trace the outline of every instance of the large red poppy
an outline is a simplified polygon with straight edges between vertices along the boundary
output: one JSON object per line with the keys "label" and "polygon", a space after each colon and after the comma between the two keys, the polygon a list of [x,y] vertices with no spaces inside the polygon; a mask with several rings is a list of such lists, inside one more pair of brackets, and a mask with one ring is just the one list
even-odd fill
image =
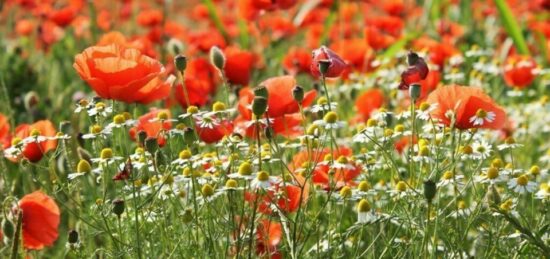
{"label": "large red poppy", "polygon": [[163,99],[167,96],[166,85],[153,80],[164,73],[164,68],[160,62],[142,54],[139,50],[132,48],[125,48],[119,45],[112,44],[105,46],[93,46],[88,48],[81,53],[76,55],[73,66],[77,71],[81,78],[86,81],[99,96],[106,99],[112,99],[128,103],[144,103],[154,100]]}
{"label": "large red poppy", "polygon": [[58,239],[58,228],[60,221],[60,211],[57,205],[53,199],[40,191],[36,191],[26,195],[19,201],[19,207],[23,215],[22,222],[23,242],[26,249],[40,250],[46,246],[51,246]]}
{"label": "large red poppy", "polygon": [[[455,127],[459,129],[479,128],[498,129],[502,128],[506,121],[506,114],[503,108],[496,104],[493,99],[484,93],[480,88],[455,85],[450,85],[437,88],[428,97],[426,102],[433,105],[437,105],[436,109],[432,111],[431,115],[447,126],[451,125],[451,117],[454,116],[455,120]],[[475,123],[475,118],[478,118],[480,123]]]}

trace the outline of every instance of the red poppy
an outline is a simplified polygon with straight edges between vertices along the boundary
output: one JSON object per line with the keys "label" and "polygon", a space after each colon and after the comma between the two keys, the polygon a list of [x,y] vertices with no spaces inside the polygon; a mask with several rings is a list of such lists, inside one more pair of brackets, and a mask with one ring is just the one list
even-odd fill
{"label": "red poppy", "polygon": [[176,99],[181,106],[185,108],[189,106],[187,102],[188,99],[191,105],[200,106],[204,106],[209,100],[211,95],[215,93],[218,79],[219,80],[218,72],[208,60],[200,58],[198,59],[194,59],[188,62],[185,74],[185,91],[181,84],[175,85],[175,95]]}
{"label": "red poppy", "polygon": [[18,35],[23,36],[27,36],[31,34],[33,32],[34,28],[34,23],[29,20],[23,19],[17,21],[16,24],[15,30]]}
{"label": "red poppy", "polygon": [[473,87],[453,85],[436,88],[428,97],[426,102],[436,106],[436,109],[432,111],[431,115],[445,125],[450,126],[452,117],[455,117],[455,127],[459,129],[479,128],[496,129],[501,129],[506,121],[506,114],[503,108],[498,105],[487,95],[479,88]]}
{"label": "red poppy", "polygon": [[[156,138],[158,143],[161,147],[165,145],[166,141],[165,137],[164,132],[170,130],[172,126],[170,119],[170,111],[166,109],[154,109],[149,112],[141,116],[138,120],[136,126],[130,129],[130,136],[134,139],[136,139],[139,132],[142,131],[146,132],[147,137]],[[162,121],[156,117],[162,112],[168,115],[168,120]]]}
{"label": "red poppy", "polygon": [[421,37],[423,38],[417,39],[414,43],[414,49],[421,50],[425,50],[429,55],[429,61],[434,64],[438,66],[439,70],[443,70],[442,69],[445,63],[449,58],[459,53],[459,52],[454,46],[449,43],[445,42],[438,42],[432,39],[425,37]]}
{"label": "red poppy", "polygon": [[371,57],[372,51],[366,43],[364,39],[356,38],[350,39],[343,39],[335,42],[330,46],[335,52],[339,54],[342,59],[348,64],[348,69],[353,68],[360,71],[364,71],[365,69],[369,68],[370,64]]}
{"label": "red poppy", "polygon": [[437,86],[440,83],[441,79],[441,72],[437,70],[430,70],[427,76],[424,80],[420,81],[421,89],[421,93],[419,99],[419,101],[424,100]]}
{"label": "red poppy", "polygon": [[52,246],[58,237],[58,228],[60,221],[60,212],[58,206],[52,198],[40,191],[36,191],[26,195],[19,201],[19,207],[23,214],[22,221],[23,243],[26,249],[40,250],[47,246]]}
{"label": "red poppy", "polygon": [[306,73],[310,71],[311,61],[311,53],[306,50],[302,48],[295,47],[291,47],[283,59],[282,64],[284,68],[289,74],[294,75],[304,72]]}
{"label": "red poppy", "polygon": [[160,62],[142,54],[139,50],[131,48],[125,48],[119,45],[112,44],[105,46],[93,46],[88,48],[81,53],[76,55],[73,66],[77,71],[81,78],[87,82],[99,96],[105,99],[112,99],[128,103],[143,103],[158,99],[162,99],[166,97],[165,92],[166,86],[158,83],[155,79],[164,73],[164,68]]}
{"label": "red poppy", "polygon": [[[199,123],[195,123],[195,128],[200,139],[204,142],[208,144],[215,143],[219,141],[224,137],[230,135],[233,131],[233,124],[229,121],[224,119],[219,121],[217,125],[211,126],[213,127],[203,126]],[[211,119],[216,120],[216,117]]]}
{"label": "red poppy", "polygon": [[362,117],[363,120],[367,120],[370,116],[373,111],[381,107],[384,103],[384,95],[382,90],[378,89],[369,89],[363,93],[356,99],[355,103],[355,107]]}
{"label": "red poppy", "polygon": [[163,15],[162,11],[154,9],[149,9],[151,10],[145,10],[140,12],[137,17],[137,23],[142,26],[145,27],[153,27],[161,24],[163,19]]}
{"label": "red poppy", "polygon": [[269,255],[269,258],[273,259],[276,258],[282,258],[280,253],[277,251],[277,247],[280,243],[282,239],[282,227],[281,223],[273,221],[266,219],[262,219],[257,227],[256,235],[257,239],[256,246],[256,254],[262,256]]}
{"label": "red poppy", "polygon": [[529,56],[511,55],[506,60],[504,67],[504,79],[507,85],[511,87],[524,88],[528,87],[534,80],[536,76],[535,73],[535,69],[537,68],[537,64],[533,58]]}
{"label": "red poppy", "polygon": [[304,186],[303,192],[300,186],[289,183],[275,185],[273,189],[270,189],[261,194],[256,194],[248,192],[245,192],[245,198],[251,205],[260,201],[257,205],[257,208],[260,213],[268,215],[273,213],[272,205],[276,205],[280,210],[286,213],[296,212],[300,205],[300,200],[302,203],[306,203],[309,193],[309,186],[305,182],[304,178],[296,174],[296,178],[300,184]]}
{"label": "red poppy", "polygon": [[[270,118],[274,118],[282,116],[286,114],[290,114],[299,112],[299,106],[293,97],[292,92],[297,83],[294,77],[290,76],[281,76],[268,79],[258,85],[263,86],[268,90],[268,107],[267,114]],[[252,102],[254,98],[254,92],[249,88],[243,88],[240,92],[239,106],[238,107],[241,114],[247,119],[251,118],[251,111],[246,107],[253,103]],[[306,92],[302,104],[305,108],[312,103],[316,96],[316,90],[311,90]]]}
{"label": "red poppy", "polygon": [[273,16],[263,17],[259,22],[259,28],[263,31],[270,31],[270,40],[275,41],[293,35],[296,31],[294,24],[289,19],[276,15],[278,16]]}
{"label": "red poppy", "polygon": [[[329,177],[329,166],[325,164],[320,164],[327,155],[331,154],[330,149],[326,148],[321,150],[316,150],[310,153],[303,151],[296,154],[293,159],[292,164],[295,169],[300,167],[307,162],[315,165],[312,178],[313,183],[329,189],[331,177]],[[353,185],[353,181],[361,172],[361,168],[348,159],[352,154],[352,150],[347,147],[340,147],[332,152],[332,157],[336,160],[342,157],[346,157],[347,163],[352,167],[341,169],[336,169],[334,174],[332,177],[332,181],[336,182],[336,188],[340,188],[345,185]]]}
{"label": "red poppy", "polygon": [[427,77],[429,70],[427,65],[423,58],[419,57],[415,52],[409,52],[407,56],[408,68],[402,72],[401,77],[401,82],[398,89],[404,90],[409,89],[410,85],[415,83],[419,83]]}
{"label": "red poppy", "polygon": [[310,68],[312,74],[317,77],[321,76],[321,73],[319,69],[320,62],[328,62],[328,69],[324,77],[331,78],[339,77],[346,68],[347,66],[346,62],[339,56],[335,52],[324,46],[320,47],[312,52],[312,62]]}
{"label": "red poppy", "polygon": [[226,58],[226,63],[224,67],[225,76],[226,76],[229,83],[234,84],[245,86],[249,83],[251,71],[254,64],[255,59],[255,55],[251,52],[239,49],[240,48],[230,46],[223,50]]}
{"label": "red poppy", "polygon": [[[48,120],[42,120],[30,125],[28,124],[23,124],[16,127],[15,132],[14,138],[22,140],[34,134],[45,137],[53,137],[57,134],[55,128],[52,123]],[[41,160],[44,155],[49,151],[55,149],[57,145],[57,141],[54,139],[48,139],[44,140],[39,140],[38,142],[34,142],[28,143],[24,145],[22,155],[31,162],[37,162]],[[20,158],[9,159],[13,161],[18,161]]]}
{"label": "red poppy", "polygon": [[52,10],[49,15],[49,19],[55,23],[57,25],[61,27],[65,27],[69,25],[76,17],[77,13],[77,9],[75,7],[71,6],[66,6],[66,7],[56,10]]}
{"label": "red poppy", "polygon": [[4,115],[0,113],[0,148],[1,146],[3,150],[4,149],[10,146],[11,137],[10,130],[10,126],[8,118]]}

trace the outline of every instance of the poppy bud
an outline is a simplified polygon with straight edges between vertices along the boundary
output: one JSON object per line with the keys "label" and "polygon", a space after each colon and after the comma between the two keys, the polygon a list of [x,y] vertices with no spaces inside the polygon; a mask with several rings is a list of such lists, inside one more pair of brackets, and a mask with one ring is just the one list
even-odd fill
{"label": "poppy bud", "polygon": [[186,56],[179,54],[174,59],[174,63],[178,71],[182,73],[184,72],[187,66],[187,60]]}
{"label": "poppy bud", "polygon": [[112,212],[119,217],[124,213],[125,208],[125,204],[124,200],[120,199],[115,199],[114,201],[113,199],[112,206],[113,204]]}
{"label": "poppy bud", "polygon": [[294,100],[300,103],[303,101],[304,97],[304,90],[301,86],[297,85],[293,88],[292,93]]}
{"label": "poppy bud", "polygon": [[145,139],[145,147],[146,149],[149,153],[154,154],[158,148],[159,147],[157,138],[149,137]]}
{"label": "poppy bud", "polygon": [[226,60],[225,56],[222,51],[217,47],[215,46],[210,49],[210,60],[213,65],[221,71],[223,71],[225,64]]}
{"label": "poppy bud", "polygon": [[2,233],[6,239],[12,238],[14,234],[15,228],[12,222],[11,222],[5,218],[2,221]]}
{"label": "poppy bud", "polygon": [[68,241],[70,244],[74,244],[78,242],[79,240],[79,233],[75,230],[71,230],[70,232],[69,230],[68,237]]}
{"label": "poppy bud", "polygon": [[429,203],[431,203],[436,194],[437,189],[436,186],[435,182],[431,180],[427,180],[426,182],[425,180],[423,184],[424,188],[424,196],[428,202]]}
{"label": "poppy bud", "polygon": [[39,98],[38,94],[34,91],[31,91],[24,95],[24,106],[27,111],[35,110],[34,109],[34,108],[39,102]]}
{"label": "poppy bud", "polygon": [[343,59],[334,52],[326,47],[322,46],[312,52],[312,61],[310,69],[312,74],[315,76],[319,76],[322,75],[329,78],[339,77],[343,72],[346,69],[347,65]]}
{"label": "poppy bud", "polygon": [[268,91],[266,87],[262,85],[257,87],[254,90],[254,95],[259,97],[263,97],[267,99],[268,97]]}
{"label": "poppy bud", "polygon": [[253,113],[258,117],[259,117],[262,115],[266,112],[268,103],[266,98],[258,96],[257,95],[254,99],[252,106]]}
{"label": "poppy bud", "polygon": [[413,65],[417,64],[418,61],[420,57],[419,57],[417,53],[410,51],[407,55],[407,62],[409,66],[413,66]]}
{"label": "poppy bud", "polygon": [[421,86],[422,85],[414,83],[416,84],[411,84],[409,89],[409,93],[410,97],[412,100],[416,100],[420,97],[421,91]]}
{"label": "poppy bud", "polygon": [[147,133],[144,131],[142,130],[138,132],[137,137],[138,143],[141,145],[139,146],[143,146],[145,145],[145,141],[147,137]]}

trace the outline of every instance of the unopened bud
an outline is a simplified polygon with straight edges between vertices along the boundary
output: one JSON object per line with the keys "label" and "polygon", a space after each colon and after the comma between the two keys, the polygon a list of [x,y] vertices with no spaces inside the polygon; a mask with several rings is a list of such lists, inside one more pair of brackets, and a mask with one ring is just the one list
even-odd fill
{"label": "unopened bud", "polygon": [[294,100],[300,103],[303,101],[304,97],[304,89],[300,86],[298,85],[293,88],[292,93]]}
{"label": "unopened bud", "polygon": [[112,206],[113,204],[112,212],[119,217],[124,213],[125,208],[125,204],[124,200],[120,199],[115,199],[114,201],[113,199]]}
{"label": "unopened bud", "polygon": [[254,99],[252,106],[252,110],[254,114],[258,117],[259,117],[265,113],[267,109],[267,99],[263,97],[257,96]]}
{"label": "unopened bud", "polygon": [[424,181],[423,185],[424,189],[424,196],[428,202],[429,203],[431,203],[436,194],[437,189],[436,186],[435,182],[431,180],[426,180],[428,181]]}
{"label": "unopened bud", "polygon": [[78,242],[79,240],[79,233],[75,230],[71,230],[70,232],[69,230],[68,237],[68,241],[70,244],[74,244]]}
{"label": "unopened bud", "polygon": [[183,73],[185,70],[187,66],[187,60],[186,56],[179,54],[174,58],[174,62],[175,66],[179,72]]}
{"label": "unopened bud", "polygon": [[149,153],[154,154],[158,148],[159,147],[157,138],[151,137],[149,137],[145,139],[145,148]]}
{"label": "unopened bud", "polygon": [[267,88],[264,86],[263,85],[256,87],[254,90],[254,95],[258,97],[263,97],[267,99],[269,94]]}
{"label": "unopened bud", "polygon": [[222,50],[215,46],[210,49],[210,60],[213,65],[221,71],[223,71],[225,64],[226,60],[225,56],[222,51]]}
{"label": "unopened bud", "polygon": [[417,100],[420,96],[421,92],[421,88],[420,84],[411,84],[409,90],[409,94],[411,99],[413,100]]}

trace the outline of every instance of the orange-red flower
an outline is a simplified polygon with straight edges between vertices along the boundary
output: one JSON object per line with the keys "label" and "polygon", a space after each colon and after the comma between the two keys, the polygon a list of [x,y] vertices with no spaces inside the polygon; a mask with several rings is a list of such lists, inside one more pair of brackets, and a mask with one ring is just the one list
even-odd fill
{"label": "orange-red flower", "polygon": [[506,121],[506,115],[504,109],[498,105],[487,95],[479,88],[455,85],[450,85],[437,88],[428,97],[426,102],[437,106],[431,113],[431,115],[445,125],[449,126],[454,118],[456,128],[461,129],[477,128],[498,129],[502,128]]}
{"label": "orange-red flower", "polygon": [[86,49],[80,54],[76,55],[73,66],[77,71],[81,78],[86,81],[99,96],[105,99],[112,99],[129,103],[145,103],[156,100],[166,98],[168,91],[166,91],[167,86],[154,79],[158,77],[164,73],[164,68],[160,62],[142,54],[139,50],[132,48],[125,48],[116,44],[112,44],[105,46],[93,46]]}
{"label": "orange-red flower", "polygon": [[137,23],[142,26],[147,27],[151,27],[156,26],[161,24],[163,19],[163,15],[162,11],[155,9],[151,9],[149,10],[145,10],[140,12],[137,17]]}
{"label": "orange-red flower", "polygon": [[22,220],[23,243],[25,248],[37,250],[44,248],[46,246],[51,246],[58,239],[58,228],[60,221],[60,212],[58,206],[52,198],[40,191],[36,191],[26,195],[19,201],[19,207],[23,215]]}
{"label": "orange-red flower", "polygon": [[226,63],[224,67],[225,76],[227,77],[228,82],[232,84],[243,85],[243,86],[247,85],[250,79],[250,75],[255,61],[255,55],[251,52],[244,50],[242,50],[236,47],[231,46],[224,49],[224,53],[226,58]]}
{"label": "orange-red flower", "polygon": [[381,107],[384,103],[384,95],[382,90],[378,89],[369,89],[363,93],[356,99],[355,106],[357,110],[361,116],[363,120],[369,119],[372,112],[377,109]]}
{"label": "orange-red flower", "polygon": [[[139,132],[142,131],[146,132],[147,137],[156,138],[158,143],[161,147],[165,145],[166,141],[165,136],[165,131],[170,130],[172,126],[170,119],[170,111],[166,109],[154,109],[149,112],[141,116],[138,120],[136,126],[130,129],[130,136],[134,139],[136,139]],[[168,120],[161,121],[157,117],[161,112],[168,115]]]}
{"label": "orange-red flower", "polygon": [[289,74],[294,75],[304,72],[306,73],[310,71],[311,61],[311,53],[306,50],[302,48],[295,47],[291,47],[285,56],[282,62],[283,67]]}
{"label": "orange-red flower", "polygon": [[52,10],[49,15],[49,19],[59,26],[62,27],[68,26],[76,17],[77,13],[77,9],[73,6],[66,6],[66,7],[56,10]]}
{"label": "orange-red flower", "polygon": [[511,87],[523,88],[527,87],[532,83],[536,76],[534,72],[537,67],[537,65],[533,58],[529,56],[517,55],[510,55],[506,60],[504,67],[504,79],[507,85]]}
{"label": "orange-red flower", "polygon": [[4,115],[0,113],[0,148],[1,146],[3,150],[4,149],[10,146],[11,137],[10,130],[10,126],[8,118]]}
{"label": "orange-red flower", "polygon": [[267,219],[262,219],[257,228],[256,234],[257,240],[256,245],[256,255],[262,256],[269,255],[269,258],[282,258],[280,254],[277,250],[277,246],[278,246],[282,239],[282,226],[280,222],[271,221]]}
{"label": "orange-red flower", "polygon": [[328,62],[328,68],[325,74],[325,77],[330,78],[339,77],[343,73],[347,66],[346,62],[337,54],[335,52],[324,46],[320,47],[312,52],[312,62],[310,68],[312,74],[317,77],[321,76],[321,73],[319,69],[320,62]]}
{"label": "orange-red flower", "polygon": [[[195,128],[200,139],[208,144],[215,143],[219,141],[224,137],[231,134],[233,131],[233,126],[232,122],[224,119],[219,121],[217,125],[213,125],[213,127],[202,126],[198,123],[195,123]],[[217,118],[213,118],[214,120]]]}
{"label": "orange-red flower", "polygon": [[[37,136],[41,136],[49,138],[56,136],[56,131],[54,125],[48,120],[42,120],[30,125],[28,124],[22,124],[16,127],[15,132],[14,138],[22,140],[32,135]],[[22,156],[29,160],[31,162],[37,162],[41,160],[44,155],[49,151],[55,149],[57,145],[57,141],[54,139],[47,139],[45,140],[39,140],[24,144],[23,149]],[[13,161],[18,161],[20,158],[9,159]]]}
{"label": "orange-red flower", "polygon": [[30,20],[24,19],[17,21],[15,29],[16,33],[21,36],[27,36],[31,34],[34,28],[34,24]]}
{"label": "orange-red flower", "polygon": [[[268,106],[267,115],[271,118],[279,117],[288,114],[299,112],[298,102],[293,99],[292,91],[297,84],[295,78],[291,76],[281,76],[268,79],[258,85],[263,86],[268,90]],[[243,88],[240,93],[239,106],[239,110],[244,117],[251,118],[251,111],[246,107],[252,103],[255,94],[250,88]],[[309,106],[313,101],[316,96],[316,90],[311,90],[306,92],[302,104],[305,107]]]}

